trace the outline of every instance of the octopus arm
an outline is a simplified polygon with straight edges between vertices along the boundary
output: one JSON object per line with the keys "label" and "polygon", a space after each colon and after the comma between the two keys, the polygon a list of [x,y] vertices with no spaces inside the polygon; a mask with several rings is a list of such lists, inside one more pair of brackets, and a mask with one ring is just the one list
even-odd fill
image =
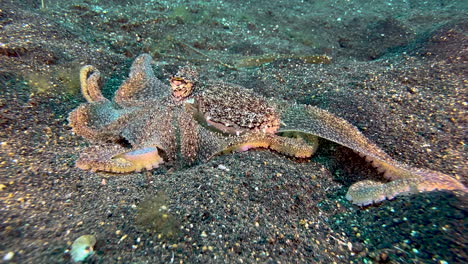
{"label": "octopus arm", "polygon": [[301,158],[308,158],[312,156],[316,150],[318,145],[318,141],[315,141],[311,144],[302,140],[279,136],[273,134],[254,132],[250,132],[237,136],[232,136],[225,138],[215,154],[224,154],[232,152],[240,152],[247,151],[251,149],[262,148],[270,149],[287,156]]}
{"label": "octopus arm", "polygon": [[69,124],[75,133],[89,140],[97,142],[110,141],[114,141],[119,139],[119,135],[125,124],[124,120],[138,112],[136,108],[116,109],[111,101],[106,100],[97,102],[83,104],[70,113],[68,118]]}
{"label": "octopus arm", "polygon": [[118,118],[119,114],[117,110],[113,108],[111,102],[106,100],[98,102],[83,104],[71,112],[68,118],[69,124],[75,133],[89,140],[95,141],[106,140],[115,136],[111,136],[113,130],[106,128]]}
{"label": "octopus arm", "polygon": [[95,172],[99,171],[113,173],[120,173],[139,172],[144,169],[150,170],[157,167],[164,162],[162,157],[159,155],[157,146],[148,146],[128,149],[118,145],[98,145],[89,147],[82,152],[79,158],[76,162],[76,166],[81,169]]}
{"label": "octopus arm", "polygon": [[[200,129],[202,129],[198,123],[193,119],[191,114],[185,111],[180,111],[177,116],[177,120],[180,146],[180,151],[181,157],[186,164],[192,164],[198,157],[198,153],[200,152],[200,148],[204,145],[207,146],[207,143],[203,144],[199,144],[200,140]],[[209,152],[208,148],[204,150]],[[210,136],[209,134],[205,136]]]}
{"label": "octopus arm", "polygon": [[391,199],[399,195],[436,190],[459,190],[468,191],[466,187],[461,183],[448,175],[439,172],[423,169],[411,167],[394,160],[380,148],[367,138],[355,127],[345,120],[334,115],[325,110],[306,105],[295,105],[291,106],[284,106],[281,115],[282,127],[280,128],[279,133],[292,130],[311,134],[334,142],[347,147],[353,150],[365,158],[369,162],[391,182],[387,183],[380,183],[372,181],[362,181],[354,184],[348,189],[347,198],[357,205],[367,205],[387,199]]}
{"label": "octopus arm", "polygon": [[164,84],[158,79],[155,76],[151,65],[153,58],[148,54],[141,54],[136,58],[131,67],[129,76],[119,88],[115,94],[114,101],[121,106],[131,106],[138,105],[138,102],[151,101],[166,97],[170,94],[170,87]]}
{"label": "octopus arm", "polygon": [[99,70],[94,67],[95,66],[87,65],[80,68],[80,81],[81,91],[83,96],[89,103],[96,102],[107,101],[107,99],[102,95],[101,90],[101,81],[100,74]]}

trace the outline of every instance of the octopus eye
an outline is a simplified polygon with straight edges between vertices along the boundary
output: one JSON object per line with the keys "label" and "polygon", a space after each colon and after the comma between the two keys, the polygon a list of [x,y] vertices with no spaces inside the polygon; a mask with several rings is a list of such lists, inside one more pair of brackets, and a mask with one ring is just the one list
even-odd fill
{"label": "octopus eye", "polygon": [[183,99],[189,96],[192,92],[194,85],[194,83],[190,80],[182,78],[182,77],[175,76],[170,79],[170,82],[172,90],[172,94],[174,98],[179,99]]}

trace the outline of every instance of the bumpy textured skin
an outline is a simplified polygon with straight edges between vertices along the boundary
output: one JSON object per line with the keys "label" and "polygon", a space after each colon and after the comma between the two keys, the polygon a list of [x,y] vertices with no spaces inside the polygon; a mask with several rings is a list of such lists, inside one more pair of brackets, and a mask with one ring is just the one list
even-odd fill
{"label": "bumpy textured skin", "polygon": [[[394,160],[372,142],[361,134],[358,129],[342,119],[324,110],[312,106],[273,102],[237,85],[220,82],[212,82],[200,83],[196,73],[184,68],[170,86],[164,84],[155,77],[151,67],[152,57],[146,53],[138,57],[133,64],[128,78],[118,89],[112,101],[103,97],[100,90],[100,72],[92,66],[83,67],[80,74],[83,95],[87,101],[70,113],[69,122],[74,132],[90,141],[93,145],[82,152],[76,164],[80,169],[118,173],[127,173],[144,169],[157,168],[161,163],[191,164],[197,161],[205,161],[215,155],[236,151],[244,151],[254,148],[267,148],[288,156],[303,158],[309,158],[317,148],[317,137],[321,137],[352,149],[372,163],[391,182],[381,183],[370,181],[361,181],[351,186],[346,197],[357,205],[367,205],[400,195],[438,189],[445,190],[467,190],[461,183],[449,176],[438,172],[410,167]],[[179,88],[190,88],[182,96]],[[190,82],[190,86],[182,86]]]}
{"label": "bumpy textured skin", "polygon": [[219,82],[209,82],[205,84],[201,84],[198,93],[195,93],[194,98],[199,104],[199,109],[210,122],[214,122],[226,127],[231,127],[235,130],[240,131],[255,130],[273,134],[279,127],[279,114],[274,107],[263,97],[255,94],[251,91],[239,86],[227,83]]}
{"label": "bumpy textured skin", "polygon": [[100,83],[101,81],[100,76],[100,72],[95,67],[90,65],[85,65],[87,66],[82,67],[80,71],[80,82],[82,87],[82,93],[84,97],[88,102],[92,102],[105,101],[106,99],[102,94],[100,88]]}
{"label": "bumpy textured skin", "polygon": [[168,96],[170,93],[170,87],[159,80],[155,76],[151,66],[152,58],[149,54],[142,54],[136,58],[131,67],[129,76],[119,88],[116,92],[114,99],[115,102],[121,106],[126,106],[130,107],[147,103],[153,101],[157,101]]}

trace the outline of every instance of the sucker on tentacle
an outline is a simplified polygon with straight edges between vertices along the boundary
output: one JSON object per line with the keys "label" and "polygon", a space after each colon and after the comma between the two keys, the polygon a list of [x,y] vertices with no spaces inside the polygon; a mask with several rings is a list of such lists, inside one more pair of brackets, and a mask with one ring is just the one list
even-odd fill
{"label": "sucker on tentacle", "polygon": [[100,82],[101,82],[99,70],[94,67],[95,66],[87,65],[82,67],[80,71],[80,81],[81,91],[83,96],[88,103],[105,101],[107,100],[102,94],[100,88]]}
{"label": "sucker on tentacle", "polygon": [[89,147],[82,153],[76,163],[77,167],[84,170],[90,170],[94,172],[100,171],[116,173],[127,173],[135,171],[139,172],[143,169],[150,170],[154,168],[158,168],[160,164],[164,163],[163,159],[159,155],[157,147],[148,147],[136,149],[128,149],[115,145],[106,146],[104,145],[99,145],[97,146]]}

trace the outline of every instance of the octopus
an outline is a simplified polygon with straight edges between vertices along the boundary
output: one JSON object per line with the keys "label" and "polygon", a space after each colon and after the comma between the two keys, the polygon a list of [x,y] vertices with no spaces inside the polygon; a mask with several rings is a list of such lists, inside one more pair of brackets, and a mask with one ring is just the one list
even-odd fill
{"label": "octopus", "polygon": [[149,54],[142,54],[136,58],[131,67],[129,76],[116,91],[112,101],[101,94],[101,76],[99,70],[92,66],[83,66],[80,72],[81,91],[86,101],[70,113],[69,122],[74,133],[88,140],[92,144],[81,152],[76,162],[76,167],[94,172],[105,172],[115,174],[137,172],[158,168],[163,164],[174,166],[205,162],[217,155],[260,148],[270,149],[286,156],[308,159],[318,148],[318,138],[323,138],[351,149],[371,163],[388,182],[365,180],[354,183],[349,187],[346,198],[356,205],[364,206],[402,195],[439,190],[459,190],[467,193],[467,188],[455,178],[437,171],[413,167],[396,161],[360,132],[355,126],[325,110],[309,105],[304,105],[263,97],[241,86],[220,81],[200,81],[197,71],[185,66],[166,84],[156,78],[151,66],[152,58]]}

